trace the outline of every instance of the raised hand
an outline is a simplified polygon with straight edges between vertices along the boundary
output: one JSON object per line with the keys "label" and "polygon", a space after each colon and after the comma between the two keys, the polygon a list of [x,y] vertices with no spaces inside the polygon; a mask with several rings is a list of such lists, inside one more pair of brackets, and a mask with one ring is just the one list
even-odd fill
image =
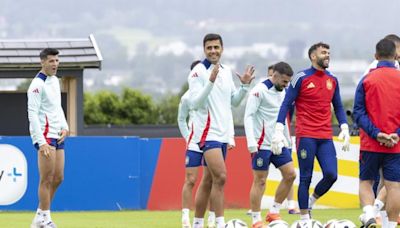
{"label": "raised hand", "polygon": [[249,66],[249,64],[246,68],[245,73],[242,75],[240,75],[240,74],[236,72],[236,74],[240,80],[242,84],[250,84],[251,82],[255,77],[254,74],[253,76],[255,70],[254,66]]}
{"label": "raised hand", "polygon": [[209,80],[213,83],[214,83],[216,79],[219,72],[219,69],[220,65],[221,64],[217,63],[212,70],[212,72],[211,72]]}

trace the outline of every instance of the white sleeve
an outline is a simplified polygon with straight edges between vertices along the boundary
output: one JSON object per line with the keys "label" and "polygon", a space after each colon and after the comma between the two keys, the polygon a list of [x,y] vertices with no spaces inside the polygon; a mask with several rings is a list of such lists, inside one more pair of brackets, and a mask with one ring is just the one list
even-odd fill
{"label": "white sleeve", "polygon": [[43,85],[45,84],[38,80],[33,79],[31,84],[27,92],[28,102],[27,107],[28,105],[28,117],[30,125],[30,131],[33,142],[38,143],[40,147],[42,145],[43,145],[47,143],[42,131],[41,128],[39,117],[39,112],[41,105],[41,99],[43,91]]}
{"label": "white sleeve", "polygon": [[69,131],[68,123],[67,123],[64,111],[63,110],[62,106],[60,106],[59,114],[61,119],[61,130],[65,130]]}
{"label": "white sleeve", "polygon": [[190,95],[190,106],[191,108],[196,109],[205,105],[205,102],[213,87],[213,83],[207,79],[205,83],[202,81],[204,80],[199,69],[199,67],[195,67],[190,73],[188,80]]}
{"label": "white sleeve", "polygon": [[231,105],[237,107],[245,96],[248,90],[250,85],[248,84],[242,84],[239,89],[240,90],[236,90],[236,88],[234,84],[233,79],[231,81]]}
{"label": "white sleeve", "polygon": [[189,112],[189,111],[185,102],[182,98],[181,100],[178,109],[178,118],[177,116],[178,127],[181,134],[184,139],[187,140],[189,135],[189,131],[187,123],[187,119]]}
{"label": "white sleeve", "polygon": [[260,105],[261,101],[260,97],[258,96],[253,95],[256,91],[257,93],[256,86],[251,92],[251,93],[248,97],[245,110],[244,123],[246,137],[247,141],[247,145],[250,151],[254,151],[254,149],[258,147],[254,134],[254,117]]}

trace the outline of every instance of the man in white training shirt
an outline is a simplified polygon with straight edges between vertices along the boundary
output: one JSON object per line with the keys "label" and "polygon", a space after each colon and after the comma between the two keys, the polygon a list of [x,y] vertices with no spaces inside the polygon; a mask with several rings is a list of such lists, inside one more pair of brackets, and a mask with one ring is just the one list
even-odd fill
{"label": "man in white training shirt", "polygon": [[[274,71],[272,77],[265,80],[257,84],[251,91],[247,101],[245,112],[244,122],[248,149],[252,156],[253,181],[250,193],[250,202],[253,228],[259,228],[263,227],[260,210],[262,197],[265,191],[265,185],[270,163],[280,170],[283,177],[276,192],[274,201],[266,218],[267,222],[271,222],[275,220],[281,219],[279,212],[282,203],[288,195],[296,176],[292,161],[291,152],[288,148],[283,147],[279,153],[273,154],[271,147],[272,133],[275,126],[280,107],[285,96],[285,89],[288,85],[293,74],[291,67],[286,62],[279,62],[274,65]],[[291,142],[289,133],[288,124],[286,124],[285,135],[288,142]]]}
{"label": "man in white training shirt", "polygon": [[[203,227],[204,221],[204,215],[209,197],[214,206],[216,217],[217,228],[225,227],[223,201],[224,203],[224,188],[226,177],[226,168],[224,160],[232,126],[231,127],[232,116],[231,105],[238,106],[246,94],[249,86],[254,77],[254,67],[247,67],[246,72],[241,76],[237,74],[242,84],[239,90],[236,90],[232,77],[232,72],[229,67],[220,63],[220,59],[223,51],[223,44],[221,36],[217,34],[207,34],[203,40],[203,46],[206,59],[196,66],[191,72],[188,77],[190,95],[192,108],[196,111],[196,116],[198,125],[193,125],[194,133],[191,140],[198,144],[203,153],[206,167],[200,186],[196,194],[195,204],[196,206],[195,217],[193,223],[193,228]],[[211,178],[212,182],[212,188],[205,187]]]}
{"label": "man in white training shirt", "polygon": [[51,218],[50,211],[50,205],[57,189],[64,177],[64,140],[67,135],[69,130],[61,103],[61,96],[59,80],[56,75],[59,64],[58,50],[51,48],[45,48],[40,53],[41,63],[42,67],[40,71],[32,81],[27,92],[28,102],[28,114],[30,134],[34,145],[38,152],[38,165],[40,177],[39,186],[39,203],[37,211],[30,228],[43,227],[56,227]]}

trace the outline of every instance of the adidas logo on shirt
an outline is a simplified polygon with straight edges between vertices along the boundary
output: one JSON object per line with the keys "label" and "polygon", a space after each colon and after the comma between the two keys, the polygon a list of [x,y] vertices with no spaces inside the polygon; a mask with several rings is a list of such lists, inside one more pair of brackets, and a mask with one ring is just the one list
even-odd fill
{"label": "adidas logo on shirt", "polygon": [[310,82],[307,86],[306,88],[309,88],[307,89],[311,88],[315,88],[315,86],[313,82]]}
{"label": "adidas logo on shirt", "polygon": [[198,77],[198,74],[196,72],[191,76],[194,77]]}
{"label": "adidas logo on shirt", "polygon": [[259,93],[257,92],[253,94],[254,96],[258,98],[259,97]]}
{"label": "adidas logo on shirt", "polygon": [[39,92],[38,88],[35,89],[31,92],[35,93],[39,93]]}

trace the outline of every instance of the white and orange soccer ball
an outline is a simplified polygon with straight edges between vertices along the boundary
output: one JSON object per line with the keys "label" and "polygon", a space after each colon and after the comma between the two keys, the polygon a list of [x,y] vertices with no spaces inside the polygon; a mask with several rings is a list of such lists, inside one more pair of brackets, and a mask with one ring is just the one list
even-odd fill
{"label": "white and orange soccer ball", "polygon": [[247,224],[243,221],[239,219],[232,219],[230,220],[225,224],[225,228],[248,228]]}

